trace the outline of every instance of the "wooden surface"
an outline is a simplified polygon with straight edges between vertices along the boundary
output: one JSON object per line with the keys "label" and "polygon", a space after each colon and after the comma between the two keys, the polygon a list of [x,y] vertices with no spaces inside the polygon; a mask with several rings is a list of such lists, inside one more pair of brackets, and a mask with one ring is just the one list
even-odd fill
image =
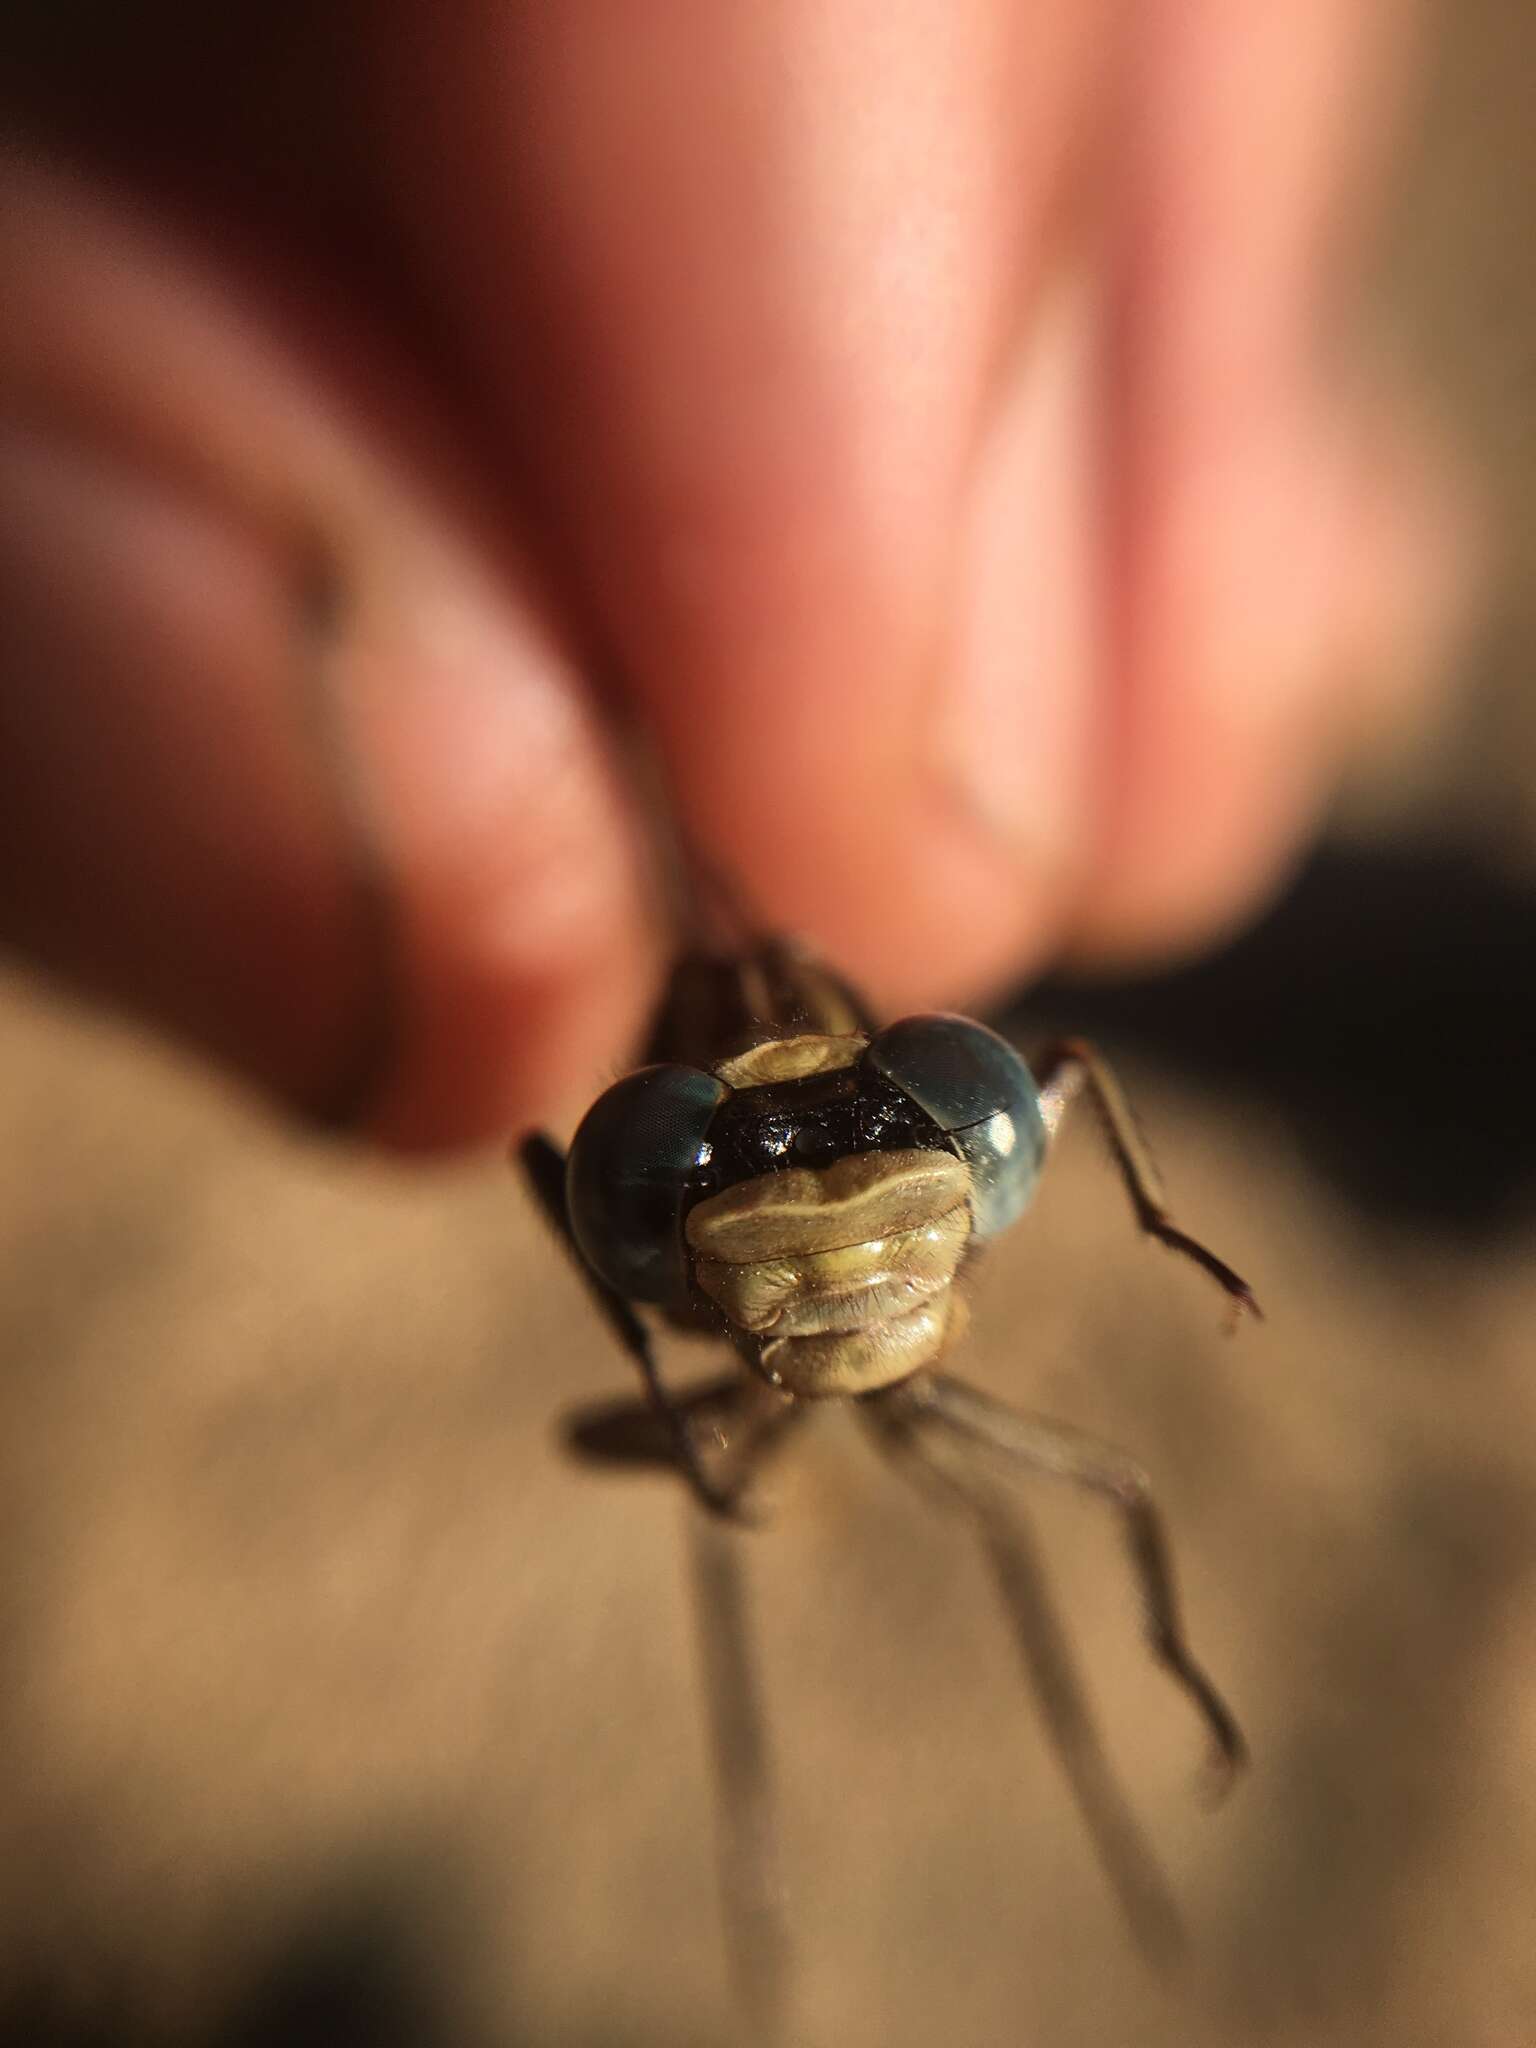
{"label": "wooden surface", "polygon": [[[343,2000],[418,1997],[447,2016],[397,2038],[606,2044],[731,2040],[713,1870],[712,1810],[680,1491],[664,1477],[579,1471],[562,1457],[554,1424],[570,1405],[627,1389],[624,1366],[500,1166],[398,1177],[290,1141],[170,1064],[14,992],[3,1007],[0,1449],[4,1509],[0,1972],[14,1987],[40,1976],[127,2014],[148,2038],[196,2037],[319,1980]],[[1213,1290],[1135,1235],[1090,1132],[1064,1144],[1039,1205],[981,1272],[965,1368],[995,1392],[1098,1429],[1145,1459],[1173,1524],[1195,1644],[1242,1714],[1257,1760],[1250,1781],[1214,1816],[1193,1802],[1199,1730],[1145,1657],[1114,1531],[1094,1505],[1036,1489],[1037,1524],[1125,1786],[1165,1861],[1198,1947],[1189,1982],[1159,1986],[1132,1950],[1062,1784],[967,1532],[911,1495],[830,1412],[782,1474],[775,1527],[746,1540],[780,1771],[780,1803],[805,2042],[1514,2042],[1535,1998],[1532,1607],[1536,1600],[1536,1275],[1525,1243],[1470,1253],[1369,1232],[1291,1162],[1285,1129],[1243,1102],[1182,1098],[1145,1076],[1139,1095],[1184,1217],[1254,1274],[1272,1319],[1226,1341]]]}

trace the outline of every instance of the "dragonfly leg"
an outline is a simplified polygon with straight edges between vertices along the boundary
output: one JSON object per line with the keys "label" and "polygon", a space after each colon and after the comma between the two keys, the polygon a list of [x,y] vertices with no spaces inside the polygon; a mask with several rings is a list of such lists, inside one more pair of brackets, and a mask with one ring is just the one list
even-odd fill
{"label": "dragonfly leg", "polygon": [[942,1375],[917,1375],[902,1388],[912,1419],[920,1425],[935,1425],[987,1449],[1009,1463],[1076,1484],[1105,1498],[1118,1512],[1143,1603],[1144,1630],[1153,1657],[1186,1694],[1206,1725],[1212,1752],[1210,1792],[1213,1799],[1222,1796],[1246,1761],[1246,1747],[1233,1715],[1192,1654],[1184,1637],[1167,1538],[1144,1470],[1126,1454],[1068,1425],[1020,1414],[959,1381]]}
{"label": "dragonfly leg", "polygon": [[640,1372],[649,1403],[668,1433],[674,1458],[697,1499],[710,1513],[730,1517],[738,1513],[738,1488],[722,1486],[708,1473],[687,1413],[672,1399],[661,1377],[648,1331],[631,1305],[594,1275],[581,1257],[570,1228],[565,1199],[565,1155],[545,1134],[532,1134],[518,1145],[518,1159],[537,1203],[575,1261],[596,1306]]}
{"label": "dragonfly leg", "polygon": [[[755,1489],[790,1427],[804,1418],[805,1408],[793,1398],[740,1371],[668,1395],[671,1407],[682,1415],[696,1444],[713,1441],[720,1455],[710,1461],[724,1467],[724,1488],[735,1505],[734,1520],[755,1522]],[[614,1466],[677,1466],[670,1429],[649,1400],[620,1399],[584,1406],[565,1420],[565,1442],[575,1455],[590,1462]]]}
{"label": "dragonfly leg", "polygon": [[964,1510],[974,1521],[1044,1723],[1106,1874],[1144,1951],[1153,1962],[1169,1964],[1185,1946],[1180,1919],[1163,1877],[1115,1781],[1081,1685],[1057,1608],[1052,1601],[1033,1539],[1013,1503],[980,1464],[975,1446],[956,1433],[929,1430],[927,1409],[906,1382],[859,1404],[881,1447],[909,1478],[949,1507]]}
{"label": "dragonfly leg", "polygon": [[1076,1096],[1086,1090],[1108,1139],[1113,1159],[1128,1194],[1139,1226],[1156,1240],[1195,1263],[1216,1281],[1231,1301],[1234,1317],[1246,1312],[1258,1317],[1261,1313],[1249,1286],[1229,1265],[1173,1223],[1150,1152],[1139,1133],[1128,1100],[1107,1063],[1086,1040],[1064,1039],[1052,1043],[1032,1065],[1039,1086],[1042,1112],[1052,1139]]}

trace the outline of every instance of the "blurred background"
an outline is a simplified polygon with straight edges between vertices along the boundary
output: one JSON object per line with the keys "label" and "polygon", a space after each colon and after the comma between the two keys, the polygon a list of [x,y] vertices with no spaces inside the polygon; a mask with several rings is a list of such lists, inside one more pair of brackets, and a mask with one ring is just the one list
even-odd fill
{"label": "blurred background", "polygon": [[[1507,0],[1448,8],[1381,283],[1382,314],[1460,421],[1487,480],[1500,565],[1467,691],[1362,769],[1323,848],[1273,915],[1223,955],[1160,982],[1036,992],[1011,1022],[1091,1029],[1120,1062],[1186,1222],[1253,1278],[1270,1320],[1228,1341],[1202,1280],[1140,1243],[1089,1134],[1065,1144],[1034,1217],[980,1274],[966,1372],[996,1393],[1094,1428],[1147,1463],[1173,1530],[1193,1642],[1245,1722],[1255,1768],[1217,1814],[1192,1797],[1200,1731],[1145,1656],[1115,1532],[1095,1505],[1037,1490],[1035,1522],[1119,1777],[1188,1920],[1195,1952],[1177,1982],[1152,1976],[1129,1939],[1039,1721],[974,1541],[879,1467],[843,1417],[827,1415],[776,1483],[777,1522],[745,1547],[776,1748],[783,1863],[795,1936],[794,2038],[817,2043],[1520,2044],[1536,2038],[1536,973],[1536,277],[1527,255],[1536,173],[1529,90],[1536,26]],[[561,1452],[561,1415],[627,1386],[627,1369],[503,1166],[403,1171],[292,1136],[187,1063],[12,974],[0,994],[0,2043],[555,2043],[620,2048],[740,2039],[724,1964],[708,1749],[681,1490],[663,1476],[579,1470]]]}

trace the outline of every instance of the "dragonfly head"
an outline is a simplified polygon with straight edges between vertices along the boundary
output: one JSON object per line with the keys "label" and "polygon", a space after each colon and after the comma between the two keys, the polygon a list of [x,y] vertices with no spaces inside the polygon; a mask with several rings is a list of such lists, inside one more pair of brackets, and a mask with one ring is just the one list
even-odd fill
{"label": "dragonfly head", "polygon": [[1047,1138],[1033,1079],[1018,1053],[988,1028],[957,1016],[923,1015],[903,1020],[872,1036],[803,1036],[768,1040],[710,1070],[668,1063],[641,1069],[605,1091],[580,1125],[568,1156],[567,1201],[576,1242],[595,1273],[621,1296],[677,1310],[703,1289],[771,1377],[791,1382],[767,1361],[767,1348],[787,1337],[846,1335],[834,1326],[857,1316],[880,1355],[856,1366],[845,1344],[829,1392],[858,1392],[914,1370],[897,1338],[917,1339],[919,1326],[893,1327],[946,1288],[967,1245],[992,1238],[1016,1218],[1034,1190]]}

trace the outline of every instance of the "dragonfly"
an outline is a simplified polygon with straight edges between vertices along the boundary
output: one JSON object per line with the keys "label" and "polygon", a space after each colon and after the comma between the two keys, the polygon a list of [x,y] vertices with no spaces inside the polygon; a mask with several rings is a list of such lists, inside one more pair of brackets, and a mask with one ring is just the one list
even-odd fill
{"label": "dragonfly", "polygon": [[[1124,1094],[1105,1060],[1085,1040],[1056,1039],[1028,1061],[1000,1034],[963,1015],[915,1014],[881,1026],[852,986],[797,943],[754,931],[731,943],[688,947],[674,962],[638,1067],[600,1094],[564,1152],[544,1133],[517,1148],[534,1199],[573,1255],[596,1307],[639,1372],[644,1398],[603,1407],[577,1420],[569,1440],[589,1460],[673,1465],[695,1500],[695,1560],[717,1770],[723,1796],[722,1877],[740,1988],[760,2040],[779,2039],[788,1951],[773,1851],[768,1734],[747,1625],[736,1537],[759,1526],[762,1477],[807,1416],[828,1402],[849,1402],[877,1446],[912,1478],[974,1518],[1054,1740],[1111,1881],[1148,1953],[1167,1958],[1181,1943],[1177,1913],[1106,1766],[1032,1549],[1008,1504],[1016,1478],[1038,1476],[1087,1489],[1117,1516],[1138,1585],[1149,1652],[1192,1705],[1208,1737],[1207,1793],[1221,1797],[1247,1760],[1238,1722],[1186,1643],[1167,1538],[1146,1471],[1130,1456],[1076,1428],[1006,1406],[947,1370],[966,1323],[962,1280],[975,1259],[1025,1213],[1068,1112],[1084,1100],[1095,1111],[1139,1229],[1207,1274],[1227,1299],[1230,1324],[1259,1311],[1246,1281],[1174,1220]],[[731,1371],[683,1392],[668,1387],[657,1356],[656,1331],[668,1328],[711,1339],[735,1353]]]}

